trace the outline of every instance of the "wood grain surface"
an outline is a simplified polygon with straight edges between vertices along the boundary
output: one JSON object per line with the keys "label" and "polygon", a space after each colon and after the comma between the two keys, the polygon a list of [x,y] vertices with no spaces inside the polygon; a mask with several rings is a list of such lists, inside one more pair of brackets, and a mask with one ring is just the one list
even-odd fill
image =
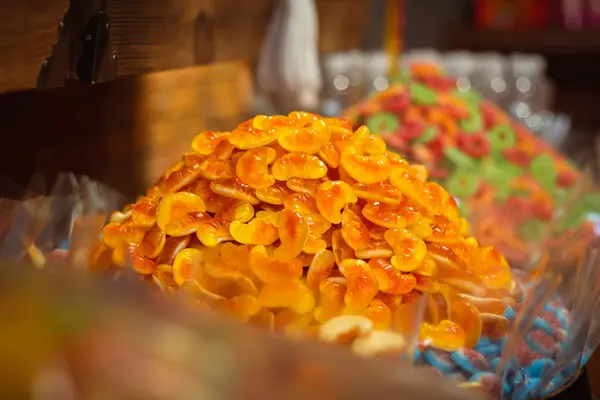
{"label": "wood grain surface", "polygon": [[136,76],[121,77],[114,81],[95,85],[85,85],[78,82],[70,82],[64,87],[40,91],[34,90],[0,95],[0,121],[7,145],[0,146],[0,176],[25,186],[34,173],[40,173],[51,180],[60,172],[72,171],[79,174],[85,174],[131,196],[139,194],[188,150],[192,139],[200,131],[212,129],[230,129],[249,115],[252,87],[251,73],[247,63],[231,62]]}
{"label": "wood grain surface", "polygon": [[57,41],[59,25],[69,4],[69,0],[1,0],[0,8],[0,92],[28,89],[35,87],[42,62],[51,52],[53,44]]}
{"label": "wood grain surface", "polygon": [[[129,75],[181,68],[217,62],[255,59],[258,55],[277,0],[110,0],[108,4],[109,32],[111,51],[115,53],[119,75]],[[69,4],[69,0],[23,0],[15,1],[3,0],[0,12],[0,93],[35,88],[41,64],[51,53],[52,45],[57,41],[59,25]],[[320,49],[325,52],[348,49],[361,46],[365,36],[370,0],[317,0],[320,32]],[[79,26],[87,21],[76,21]],[[95,0],[70,0],[82,2]]]}

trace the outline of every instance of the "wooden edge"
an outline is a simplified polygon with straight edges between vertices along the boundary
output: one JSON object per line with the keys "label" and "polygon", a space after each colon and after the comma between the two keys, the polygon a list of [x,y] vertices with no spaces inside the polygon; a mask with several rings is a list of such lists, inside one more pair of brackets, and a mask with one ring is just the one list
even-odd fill
{"label": "wooden edge", "polygon": [[[186,67],[217,62],[256,59],[259,53],[277,0],[111,0],[108,9],[110,25],[110,42],[117,59],[118,75],[131,75]],[[51,53],[53,44],[57,41],[59,25],[68,5],[68,0],[22,0],[12,2],[0,12],[0,48],[4,56],[0,62],[0,93],[35,88],[41,64]],[[370,0],[317,0],[320,34],[320,49],[324,52],[340,51],[361,46],[366,30]]]}

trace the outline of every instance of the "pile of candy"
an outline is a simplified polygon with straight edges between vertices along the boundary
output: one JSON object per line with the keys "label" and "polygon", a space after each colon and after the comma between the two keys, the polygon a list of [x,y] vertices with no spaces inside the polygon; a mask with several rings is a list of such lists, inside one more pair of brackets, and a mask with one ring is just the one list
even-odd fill
{"label": "pile of candy", "polygon": [[[91,264],[96,271],[111,271],[131,265],[142,278],[168,294],[188,288],[199,305],[223,312],[243,321],[295,336],[315,337],[327,342],[348,343],[360,355],[399,354],[406,350],[407,340],[417,337],[423,348],[455,354],[466,349],[480,349],[483,344],[503,340],[511,328],[510,311],[522,298],[522,286],[513,279],[508,263],[494,247],[481,245],[469,233],[469,224],[460,216],[456,201],[439,185],[427,180],[427,168],[410,164],[396,154],[388,151],[382,138],[363,126],[354,131],[348,122],[295,111],[288,116],[257,116],[229,132],[203,132],[192,142],[192,149],[135,203],[112,215],[102,234],[102,241],[92,255]],[[421,315],[417,315],[415,304],[423,304]]]}
{"label": "pile of candy", "polygon": [[593,229],[588,220],[590,213],[600,213],[600,194],[594,193],[582,194],[582,175],[563,157],[523,126],[515,122],[497,107],[470,90],[458,90],[456,80],[446,76],[436,67],[414,64],[409,75],[401,77],[398,83],[347,111],[346,115],[356,127],[365,124],[372,130],[381,134],[389,146],[411,161],[427,166],[433,180],[441,184],[458,199],[462,214],[474,219],[474,234],[482,243],[495,245],[511,262],[523,262],[542,245],[563,246],[576,240],[578,246],[593,237]]}

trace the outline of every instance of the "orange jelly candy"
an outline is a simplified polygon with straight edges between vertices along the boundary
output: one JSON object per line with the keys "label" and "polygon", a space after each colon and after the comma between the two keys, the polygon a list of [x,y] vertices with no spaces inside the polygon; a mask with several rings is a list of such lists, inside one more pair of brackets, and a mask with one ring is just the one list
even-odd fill
{"label": "orange jelly candy", "polygon": [[268,283],[272,283],[296,281],[300,279],[302,275],[303,269],[302,263],[296,259],[284,260],[268,256],[265,246],[256,246],[250,253],[250,266],[255,275],[262,281]]}
{"label": "orange jelly candy", "polygon": [[276,159],[276,152],[272,148],[266,147],[262,147],[249,150],[240,157],[236,165],[236,173],[242,182],[253,188],[258,189],[268,188],[274,184],[275,178],[269,174],[269,165]]}
{"label": "orange jelly candy", "polygon": [[304,122],[282,129],[278,139],[280,146],[284,149],[290,152],[303,152],[308,154],[312,154],[316,153],[328,143],[330,139],[330,133],[327,125],[323,120],[315,119],[309,123]]}
{"label": "orange jelly candy", "polygon": [[389,229],[384,236],[386,242],[390,245],[393,250],[395,255],[390,259],[394,267],[404,272],[410,272],[418,268],[425,257],[427,253],[427,247],[424,241],[406,229]]}
{"label": "orange jelly candy", "polygon": [[354,191],[359,198],[370,201],[379,202],[387,204],[400,204],[402,200],[401,194],[389,182],[378,182],[369,184],[359,183],[353,185]]}
{"label": "orange jelly candy", "polygon": [[[395,330],[394,336],[404,335],[408,344],[416,338],[421,345],[451,351],[476,345],[481,337],[503,338],[511,327],[503,312],[518,300],[508,263],[494,247],[482,246],[469,233],[469,222],[460,217],[456,201],[441,186],[428,181],[427,167],[410,164],[397,154],[388,151],[382,138],[364,126],[354,130],[348,121],[295,111],[286,116],[256,116],[230,131],[201,132],[193,139],[191,152],[186,154],[134,203],[111,215],[110,222],[102,229],[101,241],[89,256],[92,270],[103,271],[131,268],[147,283],[169,297],[181,290],[197,305],[222,312],[240,321],[295,336],[320,337],[351,337],[358,324],[367,330]],[[361,337],[363,348],[378,335]],[[414,118],[422,118],[423,109],[411,110]]]}
{"label": "orange jelly candy", "polygon": [[289,153],[277,160],[275,162],[272,167],[272,173],[275,178],[280,181],[286,181],[293,177],[305,179],[318,179],[324,177],[327,172],[327,167],[323,161],[316,156],[300,152],[295,153]]}
{"label": "orange jelly candy", "polygon": [[342,212],[342,235],[345,241],[350,247],[356,251],[367,248],[370,244],[371,238],[369,231],[362,221],[353,211],[347,209]]}
{"label": "orange jelly candy", "polygon": [[375,258],[368,261],[378,282],[379,288],[382,292],[398,295],[409,293],[416,288],[417,281],[414,275],[410,274],[406,274],[397,269],[385,258]]}
{"label": "orange jelly candy", "polygon": [[369,265],[365,261],[356,259],[346,259],[339,264],[338,267],[343,276],[347,279],[347,291],[345,297],[345,302],[348,307],[353,310],[360,310],[366,308],[377,294],[379,289],[377,280],[374,273]]}
{"label": "orange jelly candy", "polygon": [[272,128],[272,118],[265,116],[259,115],[248,121],[241,124],[235,129],[231,133],[228,138],[229,142],[237,148],[245,150],[265,146],[277,140],[280,131]]}
{"label": "orange jelly candy", "polygon": [[213,153],[222,142],[226,141],[229,136],[230,136],[230,132],[214,132],[210,131],[201,133],[194,138],[192,142],[192,147],[195,152],[202,155],[209,155]]}
{"label": "orange jelly candy", "polygon": [[342,181],[326,181],[321,184],[317,190],[316,199],[317,206],[319,211],[323,217],[333,224],[337,224],[342,222],[342,209],[345,205],[354,203],[357,201],[357,197],[350,185]]}
{"label": "orange jelly candy", "polygon": [[205,204],[201,197],[187,192],[179,192],[165,196],[161,201],[158,208],[156,224],[167,234],[171,236],[184,236],[196,232],[201,223],[205,220],[211,217],[203,212],[207,211]]}
{"label": "orange jelly candy", "polygon": [[365,184],[371,184],[386,180],[390,175],[392,167],[388,158],[385,154],[378,155],[364,154],[358,146],[350,145],[345,148],[341,155],[340,164],[355,181]]}
{"label": "orange jelly candy", "polygon": [[275,252],[275,257],[283,259],[293,259],[301,253],[307,242],[309,233],[309,229],[308,224],[304,217],[298,212],[288,209],[284,209],[279,213],[278,224],[279,239],[281,243]]}

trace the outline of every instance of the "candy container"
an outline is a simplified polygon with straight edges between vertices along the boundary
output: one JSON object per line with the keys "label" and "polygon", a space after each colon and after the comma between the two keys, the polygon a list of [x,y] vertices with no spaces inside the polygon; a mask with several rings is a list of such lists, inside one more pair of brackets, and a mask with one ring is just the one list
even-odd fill
{"label": "candy container", "polygon": [[477,397],[467,396],[449,380],[441,380],[439,374],[415,368],[408,360],[366,360],[357,358],[342,349],[320,343],[300,343],[259,330],[243,326],[219,316],[192,309],[181,302],[159,300],[141,286],[124,284],[122,280],[88,280],[63,268],[49,268],[53,272],[40,271],[27,264],[0,264],[0,298],[7,318],[0,333],[3,345],[0,360],[2,369],[0,393],[4,399],[54,398],[64,400],[98,398],[121,400],[150,399],[176,400],[189,399],[298,399],[302,398],[348,400],[374,397],[383,400],[413,399],[432,400],[469,400]]}
{"label": "candy container", "polygon": [[528,267],[530,263],[538,261],[546,246],[563,248],[571,252],[565,259],[565,266],[572,267],[577,250],[584,247],[595,237],[590,219],[600,212],[600,194],[572,164],[526,128],[513,120],[496,106],[481,97],[476,93],[457,84],[456,80],[446,75],[438,68],[428,67],[415,63],[408,71],[404,71],[387,91],[376,93],[370,98],[348,110],[345,115],[356,128],[364,124],[381,135],[391,149],[407,159],[426,166],[429,170],[430,179],[442,185],[457,199],[461,212],[472,224],[474,236],[483,244],[493,245],[503,253],[513,266]]}
{"label": "candy container", "polygon": [[[383,139],[364,125],[354,130],[348,121],[295,111],[287,116],[257,116],[227,133],[201,132],[194,141],[194,153],[187,154],[135,203],[112,215],[90,260],[91,272],[120,274],[130,270],[168,298],[186,294],[197,307],[215,310],[242,322],[272,330],[284,336],[344,345],[361,357],[413,358],[417,365],[425,364],[455,378],[462,387],[488,392],[491,398],[517,396],[518,385],[503,386],[507,373],[527,374],[532,363],[537,362],[536,389],[540,393],[548,389],[545,365],[564,367],[555,358],[558,347],[568,342],[570,313],[562,304],[557,290],[560,277],[549,267],[528,278],[513,274],[506,259],[495,247],[481,244],[470,232],[469,223],[461,216],[455,199],[438,184],[428,180],[428,170],[389,151]],[[551,299],[553,306],[532,325],[528,321]],[[222,173],[208,173],[201,166],[218,160]],[[524,349],[519,338],[524,335],[532,345]],[[223,145],[229,149],[227,158],[216,150]],[[432,98],[423,86],[423,99]]]}

